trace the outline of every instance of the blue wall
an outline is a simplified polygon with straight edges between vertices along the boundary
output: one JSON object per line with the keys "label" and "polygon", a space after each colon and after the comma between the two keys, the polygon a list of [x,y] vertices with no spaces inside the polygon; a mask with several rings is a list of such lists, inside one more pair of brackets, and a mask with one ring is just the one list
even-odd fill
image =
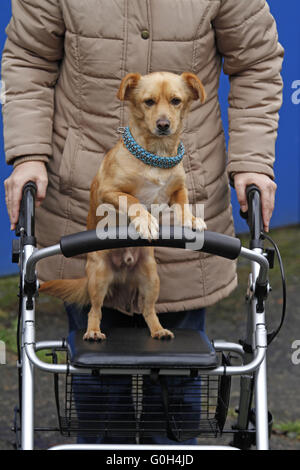
{"label": "blue wall", "polygon": [[[17,266],[11,263],[11,242],[13,235],[10,231],[10,224],[5,205],[5,196],[3,182],[5,178],[10,175],[11,167],[8,167],[5,163],[3,143],[2,116],[1,114],[0,121],[0,228],[1,232],[0,255],[0,275],[13,273],[17,271]],[[3,48],[5,40],[5,29],[11,17],[11,0],[2,0],[0,19],[0,47],[1,53]]]}
{"label": "blue wall", "polygon": [[[271,227],[300,223],[300,53],[299,49],[300,41],[300,30],[299,26],[300,10],[300,0],[291,0],[287,3],[281,0],[268,0],[271,11],[277,22],[279,39],[285,50],[285,56],[282,73],[284,83],[283,104],[280,113],[279,129],[276,150],[275,176],[278,187],[276,195],[276,205],[272,220]],[[226,98],[229,88],[227,77],[222,76],[220,91],[224,125],[227,131]],[[238,215],[239,207],[234,193],[232,199],[236,229],[239,232],[247,231],[247,227],[244,221]],[[296,85],[297,89],[291,87]]]}
{"label": "blue wall", "polygon": [[[285,60],[282,74],[284,81],[284,103],[280,113],[280,126],[276,150],[277,158],[275,168],[278,187],[276,202],[276,208],[272,220],[272,227],[300,223],[300,55],[299,51],[300,37],[299,19],[300,15],[300,0],[289,0],[287,9],[287,3],[280,0],[269,0],[271,11],[277,22],[279,34],[279,39],[285,49]],[[16,266],[10,263],[10,250],[12,235],[9,229],[9,220],[5,209],[4,198],[3,180],[10,174],[11,168],[6,165],[4,159],[3,145],[2,118],[0,118],[0,173],[1,177],[0,188],[0,221],[1,232],[0,255],[0,274],[8,274],[16,272]],[[11,14],[10,0],[2,0],[0,22],[0,50],[2,51],[5,39],[5,28],[9,21]],[[227,107],[228,79],[223,74],[221,78],[220,97],[224,125],[226,133],[228,128],[226,111]],[[238,215],[238,204],[234,193],[232,198],[236,228],[239,233],[247,230],[245,223]],[[293,84],[298,88],[292,88]]]}

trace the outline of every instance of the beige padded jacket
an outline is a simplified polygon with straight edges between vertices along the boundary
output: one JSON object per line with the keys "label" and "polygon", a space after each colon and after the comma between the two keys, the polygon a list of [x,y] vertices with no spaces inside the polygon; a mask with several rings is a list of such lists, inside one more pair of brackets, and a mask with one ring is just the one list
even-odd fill
{"label": "beige padded jacket", "polygon": [[[119,139],[118,127],[127,125],[127,108],[117,100],[116,93],[122,78],[128,72],[146,73],[163,70],[179,73],[189,71],[197,74],[204,84],[208,98],[203,106],[195,103],[185,123],[183,139],[186,150],[184,161],[187,177],[190,203],[204,203],[205,219],[209,230],[234,235],[228,178],[230,172],[259,172],[273,177],[274,152],[282,90],[281,70],[283,50],[278,42],[276,26],[266,0],[12,0],[13,16],[6,30],[8,36],[2,57],[2,77],[6,86],[6,102],[3,107],[5,150],[8,164],[34,159],[47,161],[49,180],[46,200],[37,212],[37,237],[41,247],[57,243],[61,236],[85,229],[90,183],[104,155]],[[212,304],[228,295],[237,285],[235,263],[222,258],[190,251],[157,248],[156,255],[162,286],[156,311],[161,312],[194,309]],[[44,280],[48,279],[81,277],[84,272],[85,257],[70,259],[57,256],[39,264],[39,277]],[[225,73],[229,75],[231,85],[229,99],[229,125],[230,139],[227,158],[218,98],[219,77],[222,65]],[[110,304],[129,314],[140,309],[135,298],[124,297],[121,292]]]}

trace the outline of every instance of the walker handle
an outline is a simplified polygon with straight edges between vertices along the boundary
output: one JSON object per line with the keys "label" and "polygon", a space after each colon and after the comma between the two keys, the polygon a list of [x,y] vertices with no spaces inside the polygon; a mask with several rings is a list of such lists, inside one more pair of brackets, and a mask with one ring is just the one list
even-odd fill
{"label": "walker handle", "polygon": [[246,192],[248,205],[248,209],[245,213],[240,211],[240,216],[246,220],[250,230],[251,239],[250,244],[250,249],[257,248],[263,248],[263,241],[261,238],[261,233],[263,230],[262,209],[261,206],[261,196],[260,189],[256,185],[252,184],[246,187]]}
{"label": "walker handle", "polygon": [[20,204],[19,219],[15,231],[16,236],[23,234],[24,240],[24,244],[31,244],[35,245],[35,198],[37,190],[37,187],[35,183],[30,181],[25,184],[23,188],[22,199]]}
{"label": "walker handle", "polygon": [[220,256],[229,259],[235,259],[239,256],[241,249],[241,241],[237,238],[209,231],[199,232],[180,227],[172,227],[168,236],[164,236],[164,228],[161,227],[159,239],[150,241],[140,238],[136,238],[137,234],[134,231],[135,237],[130,236],[130,227],[115,227],[105,232],[100,232],[95,230],[91,230],[77,233],[62,237],[60,243],[61,252],[66,257],[70,257],[85,253],[101,250],[126,247],[141,246],[166,247],[188,249],[195,249],[195,250]]}

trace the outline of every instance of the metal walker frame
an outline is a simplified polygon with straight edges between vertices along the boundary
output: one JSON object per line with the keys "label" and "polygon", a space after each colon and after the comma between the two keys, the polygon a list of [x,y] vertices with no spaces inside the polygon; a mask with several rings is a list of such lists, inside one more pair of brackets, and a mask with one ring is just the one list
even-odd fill
{"label": "metal walker frame", "polygon": [[[253,387],[255,398],[255,407],[256,449],[261,450],[269,450],[269,420],[267,398],[267,378],[266,373],[267,333],[265,321],[265,302],[269,289],[268,277],[269,263],[261,244],[252,242],[252,249],[241,247],[238,239],[206,231],[202,251],[233,259],[240,256],[251,262],[251,271],[248,292],[248,314],[246,339],[243,345],[224,341],[213,341],[215,351],[232,352],[240,357],[241,365],[219,366],[213,369],[200,371],[206,375],[222,376],[220,375],[240,376],[240,399],[235,438],[232,447],[221,446],[183,446],[117,445],[118,450],[138,449],[209,450],[225,449],[232,450],[244,447],[241,444],[250,426],[250,415]],[[48,349],[59,349],[65,346],[63,341],[47,341],[35,342],[35,299],[38,289],[36,266],[41,259],[60,254],[67,256],[92,251],[123,246],[139,245],[170,246],[184,248],[187,240],[176,230],[170,240],[161,239],[150,242],[141,239],[134,241],[120,237],[116,240],[111,240],[108,235],[100,241],[95,231],[83,232],[63,238],[59,244],[42,249],[36,249],[34,234],[34,205],[35,189],[33,183],[28,183],[23,190],[22,215],[19,222],[19,232],[22,242],[14,245],[15,261],[18,257],[21,273],[20,368],[21,381],[20,400],[20,441],[22,450],[34,450],[34,374],[35,368],[54,374],[90,374],[91,370],[76,367],[69,364],[50,364],[38,359],[37,351]],[[257,210],[260,206],[259,192],[251,188],[248,199],[250,206],[253,202],[253,234],[260,232],[261,217]],[[101,450],[116,449],[115,445],[91,444],[56,445],[50,449],[94,449]],[[130,370],[118,369],[111,370],[107,369],[99,370],[99,374],[149,374],[151,370],[130,368]],[[176,375],[188,376],[189,370],[183,367],[176,370]],[[159,373],[166,375],[174,375],[174,370],[166,368]]]}

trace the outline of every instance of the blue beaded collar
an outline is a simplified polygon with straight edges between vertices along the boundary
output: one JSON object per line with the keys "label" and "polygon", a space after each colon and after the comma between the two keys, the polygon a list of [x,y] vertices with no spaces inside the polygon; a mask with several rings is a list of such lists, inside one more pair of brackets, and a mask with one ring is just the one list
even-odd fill
{"label": "blue beaded collar", "polygon": [[151,166],[168,169],[173,167],[180,163],[184,155],[185,150],[183,145],[181,141],[178,147],[178,152],[176,156],[166,157],[162,157],[151,153],[147,151],[136,142],[132,136],[130,132],[129,127],[125,127],[123,133],[123,140],[124,144],[131,154],[146,164]]}

